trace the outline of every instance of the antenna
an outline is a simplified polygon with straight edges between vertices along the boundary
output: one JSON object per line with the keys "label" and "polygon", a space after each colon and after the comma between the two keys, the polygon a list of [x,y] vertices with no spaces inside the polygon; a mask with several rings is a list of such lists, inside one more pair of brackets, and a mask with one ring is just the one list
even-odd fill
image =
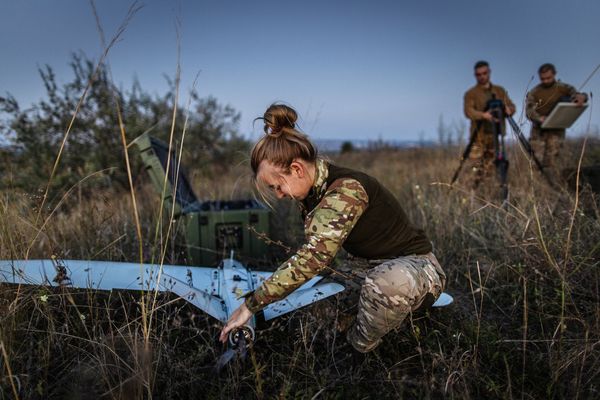
{"label": "antenna", "polygon": [[586,79],[583,83],[579,88],[578,91],[581,91],[583,88],[589,81],[598,70],[599,68],[600,70],[600,64],[598,64],[592,72]]}

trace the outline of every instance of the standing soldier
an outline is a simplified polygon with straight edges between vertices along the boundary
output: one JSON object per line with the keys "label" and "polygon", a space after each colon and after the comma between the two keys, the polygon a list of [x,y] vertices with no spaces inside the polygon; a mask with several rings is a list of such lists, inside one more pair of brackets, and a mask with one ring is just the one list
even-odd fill
{"label": "standing soldier", "polygon": [[505,133],[505,121],[494,121],[493,115],[487,108],[488,102],[493,99],[501,100],[505,105],[504,114],[511,116],[515,110],[514,104],[503,87],[491,84],[490,79],[491,70],[487,61],[478,61],[474,67],[475,76],[477,83],[464,94],[464,112],[467,118],[471,119],[470,134],[473,142],[467,163],[469,179],[471,189],[476,189],[482,181],[495,175],[494,167],[495,153],[494,122],[499,122],[501,127],[501,134]]}
{"label": "standing soldier", "polygon": [[565,137],[565,129],[542,129],[541,126],[545,119],[550,113],[557,103],[563,101],[570,101],[582,106],[587,100],[587,95],[583,93],[578,93],[574,87],[568,84],[555,80],[556,70],[553,64],[547,63],[540,66],[538,71],[540,83],[527,94],[526,103],[526,113],[528,118],[532,123],[530,140],[535,153],[542,156],[542,164],[550,176],[553,180],[557,179],[556,163]]}

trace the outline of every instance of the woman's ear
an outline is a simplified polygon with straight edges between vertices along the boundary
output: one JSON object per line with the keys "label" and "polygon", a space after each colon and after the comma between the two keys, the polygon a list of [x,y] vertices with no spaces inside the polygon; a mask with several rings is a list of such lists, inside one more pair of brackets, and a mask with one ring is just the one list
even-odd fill
{"label": "woman's ear", "polygon": [[291,173],[295,174],[298,178],[303,178],[306,174],[306,169],[303,163],[302,163],[298,161],[292,161],[289,168],[290,168],[290,173]]}

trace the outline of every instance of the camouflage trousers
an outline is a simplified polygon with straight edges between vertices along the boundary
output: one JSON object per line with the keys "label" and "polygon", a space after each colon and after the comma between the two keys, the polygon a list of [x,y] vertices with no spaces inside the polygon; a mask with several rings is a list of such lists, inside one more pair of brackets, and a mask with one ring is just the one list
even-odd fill
{"label": "camouflage trousers", "polygon": [[433,299],[437,299],[442,292],[445,285],[446,277],[435,256],[431,253],[424,255],[414,255],[402,257],[386,261],[368,271],[361,289],[357,316],[354,324],[347,333],[348,340],[358,352],[368,352],[374,349],[380,343],[383,336],[392,330],[400,326],[407,316],[422,305],[428,294],[433,295]]}
{"label": "camouflage trousers", "polygon": [[560,157],[565,135],[565,130],[559,129],[546,130],[532,129],[530,140],[531,145],[535,155],[540,161],[544,169],[546,175],[552,184],[556,184],[560,185],[563,183],[559,172],[561,161]]}
{"label": "camouflage trousers", "polygon": [[556,167],[561,148],[562,148],[565,136],[565,130],[554,130],[532,131],[530,142],[535,154],[540,160],[542,164],[545,168],[552,168]]}
{"label": "camouflage trousers", "polygon": [[[495,182],[496,178],[495,162],[495,139],[493,134],[485,132],[480,132],[474,142],[468,157],[465,163],[464,179],[462,179],[465,186],[471,189],[475,190],[484,182],[490,181]],[[495,187],[495,183],[490,185]]]}
{"label": "camouflage trousers", "polygon": [[530,142],[535,154],[540,161],[548,178],[555,184],[561,184],[562,180],[560,177],[559,169],[561,162],[560,156],[565,136],[565,130],[555,129],[557,130],[533,130],[531,134]]}

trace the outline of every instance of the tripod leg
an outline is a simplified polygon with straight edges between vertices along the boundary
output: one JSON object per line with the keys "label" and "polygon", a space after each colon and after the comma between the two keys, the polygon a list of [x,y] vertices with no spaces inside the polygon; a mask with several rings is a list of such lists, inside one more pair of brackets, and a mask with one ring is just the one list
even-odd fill
{"label": "tripod leg", "polygon": [[507,118],[512,128],[515,135],[520,143],[529,155],[531,159],[549,184],[556,189],[557,187],[556,183],[551,179],[545,170],[542,164],[536,155],[541,153],[541,148],[534,150],[532,146],[533,142],[538,141],[540,144],[539,148],[545,145],[542,144],[542,138],[538,136],[533,136],[531,145],[526,139],[521,130],[513,118],[509,116],[508,118]]}
{"label": "tripod leg", "polygon": [[[507,181],[508,177],[508,161],[506,158],[504,139],[504,132],[501,122],[493,123],[494,131],[494,141],[495,157],[494,161],[496,169],[496,175],[498,179],[500,188],[500,195],[503,202],[505,202],[508,198],[508,185]],[[502,112],[499,110],[499,116],[502,116]],[[499,118],[498,121],[503,120]]]}
{"label": "tripod leg", "polygon": [[467,165],[471,154],[472,148],[474,144],[477,140],[478,133],[482,122],[478,122],[475,131],[471,135],[469,142],[466,147],[461,157],[460,163],[452,178],[450,185],[453,185],[457,180],[462,168],[467,160]]}

